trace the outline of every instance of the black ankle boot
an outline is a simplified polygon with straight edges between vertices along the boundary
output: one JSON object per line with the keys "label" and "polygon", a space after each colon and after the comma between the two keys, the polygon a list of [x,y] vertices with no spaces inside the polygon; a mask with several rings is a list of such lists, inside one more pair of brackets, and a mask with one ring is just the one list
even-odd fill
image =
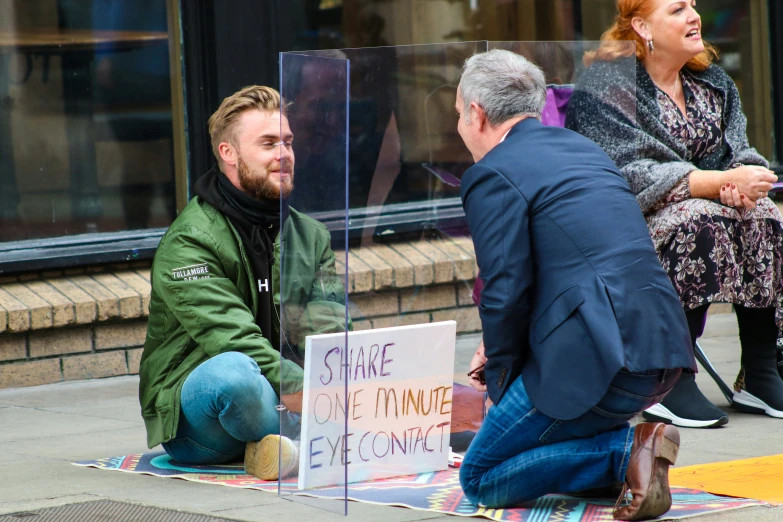
{"label": "black ankle boot", "polygon": [[694,374],[683,372],[675,385],[662,402],[649,408],[642,413],[643,418],[648,421],[663,422],[681,427],[696,428],[710,428],[724,425],[729,422],[728,415],[722,410],[713,405],[701,392],[696,384]]}
{"label": "black ankle boot", "polygon": [[752,343],[748,342],[742,343],[741,368],[734,386],[734,394],[733,405],[737,410],[752,413],[763,413],[776,418],[783,418],[783,380],[779,374],[777,342],[769,341]]}

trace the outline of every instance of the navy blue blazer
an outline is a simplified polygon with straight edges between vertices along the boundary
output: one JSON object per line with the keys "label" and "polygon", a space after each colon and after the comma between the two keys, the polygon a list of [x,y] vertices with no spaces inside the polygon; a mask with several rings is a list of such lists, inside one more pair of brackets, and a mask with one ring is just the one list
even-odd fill
{"label": "navy blue blazer", "polygon": [[534,407],[555,419],[575,419],[599,402],[618,371],[624,368],[631,372],[696,367],[683,307],[659,261],[637,201],[618,169],[598,145],[578,134],[565,129],[545,126],[533,118],[516,123],[505,139],[465,173],[460,190],[484,285],[479,307],[487,360],[485,370],[488,392],[493,403],[499,403],[508,385],[520,375]]}

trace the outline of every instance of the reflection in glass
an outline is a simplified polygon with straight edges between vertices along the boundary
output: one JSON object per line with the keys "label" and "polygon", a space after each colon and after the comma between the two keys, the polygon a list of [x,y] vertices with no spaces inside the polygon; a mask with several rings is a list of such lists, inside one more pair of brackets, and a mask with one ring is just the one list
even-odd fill
{"label": "reflection in glass", "polygon": [[[445,101],[453,94],[453,78],[461,64],[459,55],[445,55],[440,66],[434,66],[418,55],[414,64],[406,47],[387,48],[383,47],[439,43],[450,45],[481,40],[543,42],[598,40],[616,15],[616,0],[530,0],[482,1],[350,0],[315,2],[293,1],[280,23],[285,29],[281,49],[285,51],[347,48],[343,54],[352,61],[351,100],[351,170],[350,205],[357,210],[353,219],[377,223],[377,206],[449,199],[459,196],[452,179],[442,174],[444,170],[459,177],[468,158],[463,151],[442,149],[445,132],[454,132],[451,120],[438,119]],[[773,118],[766,1],[716,0],[699,4],[706,39],[716,44],[721,51],[720,65],[727,70],[738,86],[749,121],[749,142],[768,158],[773,154],[772,132]],[[579,59],[572,74],[554,46],[535,48],[537,52],[552,56],[529,56],[536,62],[559,70],[547,71],[550,84],[568,83],[567,76],[578,73]],[[389,239],[413,233],[413,224],[398,223],[391,228],[364,230],[364,242],[372,237]],[[414,109],[418,110],[420,122],[401,121],[401,115]],[[420,220],[419,232],[430,225],[430,220]],[[374,53],[364,53],[353,49],[375,47]],[[385,215],[403,210],[384,209]]]}
{"label": "reflection in glass", "polygon": [[0,241],[33,239],[90,232],[103,232],[167,226],[174,214],[171,100],[166,7],[165,0],[109,1],[56,0],[14,0],[0,3],[0,200]]}

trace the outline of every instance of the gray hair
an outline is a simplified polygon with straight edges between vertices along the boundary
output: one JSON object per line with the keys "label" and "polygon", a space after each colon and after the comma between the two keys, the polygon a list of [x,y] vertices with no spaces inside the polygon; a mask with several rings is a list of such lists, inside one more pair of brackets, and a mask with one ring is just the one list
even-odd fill
{"label": "gray hair", "polygon": [[495,127],[512,118],[524,115],[540,119],[546,99],[546,84],[544,74],[540,68],[520,55],[504,50],[496,49],[491,51],[477,54],[467,59],[464,65],[459,87],[464,103],[464,115],[466,123],[470,123],[470,105],[473,101],[485,111],[490,125]]}

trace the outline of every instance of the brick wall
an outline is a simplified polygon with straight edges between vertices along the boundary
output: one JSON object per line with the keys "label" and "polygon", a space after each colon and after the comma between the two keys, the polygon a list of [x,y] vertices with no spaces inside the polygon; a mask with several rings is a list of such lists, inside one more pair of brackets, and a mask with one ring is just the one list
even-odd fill
{"label": "brick wall", "polygon": [[[137,373],[146,330],[150,293],[149,270],[144,268],[128,268],[114,271],[57,273],[33,280],[10,278],[0,281],[0,388],[30,386],[62,381],[98,378]],[[471,240],[458,238],[432,240],[367,247],[350,251],[348,276],[349,308],[356,330],[449,320],[457,321],[457,333],[478,332],[481,328],[477,310],[470,297],[477,270]],[[339,272],[345,273],[345,252],[336,252]]]}
{"label": "brick wall", "polygon": [[27,386],[70,380],[98,378],[137,373],[146,330],[146,316],[149,303],[149,270],[142,269],[102,273],[66,275],[60,273],[31,281],[13,280],[0,284],[0,388]]}

